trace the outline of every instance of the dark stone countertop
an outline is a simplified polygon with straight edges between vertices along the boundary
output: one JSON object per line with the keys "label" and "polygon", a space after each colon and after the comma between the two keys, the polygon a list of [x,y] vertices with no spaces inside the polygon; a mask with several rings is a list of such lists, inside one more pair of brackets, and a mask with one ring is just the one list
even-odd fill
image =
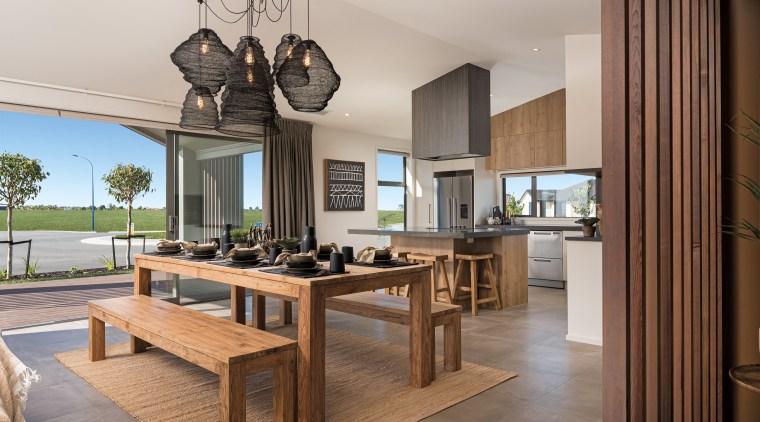
{"label": "dark stone countertop", "polygon": [[476,228],[492,228],[525,229],[532,231],[582,231],[582,227],[580,224],[574,225],[525,225],[519,224],[517,225],[476,225]]}
{"label": "dark stone countertop", "polygon": [[568,241],[573,241],[592,242],[602,242],[603,238],[591,237],[566,237],[565,240]]}
{"label": "dark stone countertop", "polygon": [[442,238],[463,239],[496,237],[516,235],[525,235],[529,234],[529,230],[522,228],[496,229],[492,228],[457,229],[449,228],[434,228],[412,227],[405,229],[348,229],[349,234],[393,236],[421,237],[432,238]]}

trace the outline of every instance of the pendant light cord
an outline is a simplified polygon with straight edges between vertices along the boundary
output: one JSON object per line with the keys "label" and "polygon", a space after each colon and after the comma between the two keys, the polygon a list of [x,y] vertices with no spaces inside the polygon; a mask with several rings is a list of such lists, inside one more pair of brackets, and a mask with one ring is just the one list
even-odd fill
{"label": "pendant light cord", "polygon": [[310,0],[307,0],[307,39],[310,39]]}

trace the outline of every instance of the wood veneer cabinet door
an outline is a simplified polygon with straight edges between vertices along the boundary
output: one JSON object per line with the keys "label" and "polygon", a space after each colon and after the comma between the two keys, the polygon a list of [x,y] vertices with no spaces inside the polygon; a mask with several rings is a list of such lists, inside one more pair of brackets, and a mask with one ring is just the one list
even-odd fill
{"label": "wood veneer cabinet door", "polygon": [[535,138],[534,134],[524,134],[520,135],[515,135],[507,137],[504,150],[500,156],[505,157],[501,160],[511,169],[528,168],[535,166]]}
{"label": "wood veneer cabinet door", "polygon": [[534,144],[535,152],[535,167],[541,167],[560,166],[566,164],[565,141],[565,130],[552,130],[554,131],[539,132],[535,134]]}

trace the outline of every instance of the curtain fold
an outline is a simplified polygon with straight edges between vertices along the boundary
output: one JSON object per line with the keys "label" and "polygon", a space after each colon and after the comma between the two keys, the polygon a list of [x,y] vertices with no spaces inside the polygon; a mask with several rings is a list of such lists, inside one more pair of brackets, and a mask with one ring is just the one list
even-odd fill
{"label": "curtain fold", "polygon": [[279,135],[265,138],[263,145],[263,222],[272,224],[274,237],[279,238],[286,236],[300,238],[305,226],[314,226],[315,214],[312,150],[312,124],[281,119],[277,123],[281,130]]}

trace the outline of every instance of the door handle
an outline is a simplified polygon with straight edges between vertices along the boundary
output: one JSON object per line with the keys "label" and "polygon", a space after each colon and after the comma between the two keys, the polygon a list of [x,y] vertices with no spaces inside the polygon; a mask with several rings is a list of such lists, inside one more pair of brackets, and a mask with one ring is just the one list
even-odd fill
{"label": "door handle", "polygon": [[169,219],[168,224],[169,222],[169,227],[168,231],[173,232],[176,230],[177,224],[177,220],[178,220],[177,216],[169,216],[168,219]]}
{"label": "door handle", "polygon": [[552,235],[552,233],[550,232],[533,232],[534,235]]}

